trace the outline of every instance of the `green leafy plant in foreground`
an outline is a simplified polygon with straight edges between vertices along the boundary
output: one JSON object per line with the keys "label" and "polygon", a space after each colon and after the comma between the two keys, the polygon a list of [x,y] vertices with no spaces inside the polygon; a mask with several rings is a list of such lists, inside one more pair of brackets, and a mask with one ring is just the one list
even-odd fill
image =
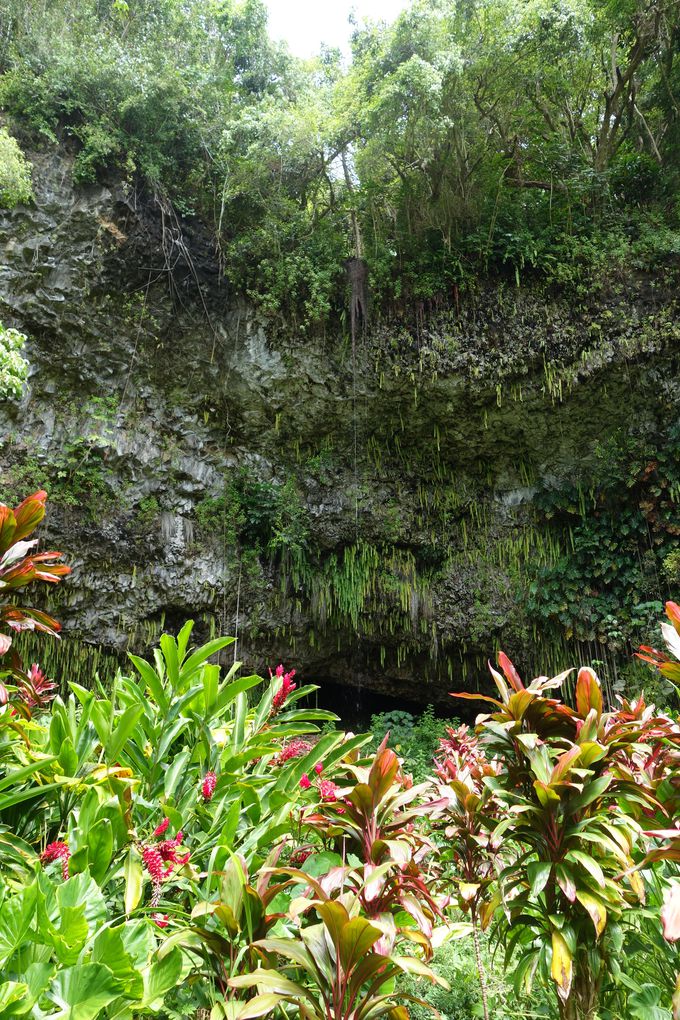
{"label": "green leafy plant in foreground", "polygon": [[657,715],[641,696],[634,704],[623,701],[618,709],[605,712],[599,680],[591,669],[583,668],[578,673],[573,707],[550,693],[560,689],[568,673],[551,679],[542,677],[525,686],[509,659],[500,652],[501,673],[492,670],[499,698],[465,694],[459,696],[492,702],[493,713],[479,718],[477,728],[481,749],[499,770],[483,779],[499,808],[487,829],[503,847],[494,902],[497,935],[505,949],[507,960],[516,957],[515,986],[529,987],[534,977],[554,983],[562,1020],[594,1018],[611,963],[622,943],[621,921],[626,912],[644,899],[644,882],[635,868],[635,852],[644,846],[642,819],[665,816],[670,803],[666,783],[677,774],[680,727],[668,717]]}

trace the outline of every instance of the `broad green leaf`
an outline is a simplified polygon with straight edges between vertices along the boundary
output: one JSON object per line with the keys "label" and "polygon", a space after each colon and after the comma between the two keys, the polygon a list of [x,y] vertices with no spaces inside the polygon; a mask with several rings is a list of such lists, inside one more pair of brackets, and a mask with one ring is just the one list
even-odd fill
{"label": "broad green leaf", "polygon": [[204,662],[213,655],[234,643],[234,637],[219,637],[208,642],[199,648],[188,657],[182,665],[182,674],[188,676],[192,673]]}
{"label": "broad green leaf", "polygon": [[143,706],[138,705],[134,705],[125,710],[112,733],[110,738],[105,748],[106,759],[111,764],[115,764],[125,744],[131,736],[140,718],[144,712]]}
{"label": "broad green leaf", "polygon": [[58,1007],[58,1012],[49,1015],[56,1020],[95,1020],[101,1013],[124,989],[107,967],[101,964],[90,963],[71,967],[60,971],[51,983],[46,993],[47,997]]}
{"label": "broad green leaf", "polygon": [[182,952],[178,949],[174,949],[161,960],[152,964],[150,968],[144,972],[144,992],[142,1004],[145,1008],[151,1008],[152,1004],[162,1002],[163,997],[179,983],[182,973]]}
{"label": "broad green leaf", "polygon": [[38,894],[38,883],[33,882],[18,893],[4,901],[0,913],[0,959],[5,965],[17,949],[29,939],[32,925],[36,912],[36,906]]}
{"label": "broad green leaf", "polygon": [[144,992],[144,984],[142,976],[129,953],[125,949],[121,932],[126,927],[122,925],[116,928],[104,928],[97,936],[94,942],[92,957],[92,962],[105,964],[116,978],[120,981],[125,991],[126,998],[141,999]]}
{"label": "broad green leaf", "polygon": [[165,662],[167,672],[167,676],[173,693],[178,693],[180,675],[179,668],[179,661],[177,643],[171,635],[167,634],[162,634],[160,640],[160,646]]}
{"label": "broad green leaf", "polygon": [[55,965],[50,963],[32,963],[22,974],[22,979],[21,983],[7,982],[7,986],[21,987],[25,990],[18,998],[12,995],[8,996],[11,1001],[4,1001],[2,991],[5,986],[0,986],[0,1016],[3,1020],[7,1017],[24,1016],[30,1012],[47,987],[55,971]]}
{"label": "broad green leaf", "polygon": [[647,983],[628,997],[628,1009],[631,1020],[672,1020],[672,1015],[670,1010],[661,1006],[662,991],[657,986]]}
{"label": "broad green leaf", "polygon": [[27,1011],[22,1009],[10,1009],[10,1007],[15,1006],[22,1000],[27,998],[29,989],[27,985],[23,983],[11,981],[0,983],[0,1017],[13,1015],[17,1012],[21,1013]]}
{"label": "broad green leaf", "polygon": [[558,993],[563,1002],[569,998],[573,975],[573,958],[566,941],[560,931],[554,929],[551,936],[552,948],[551,975],[557,986]]}
{"label": "broad green leaf", "polygon": [[166,798],[170,799],[174,796],[179,780],[184,777],[190,757],[191,753],[187,748],[175,756],[165,775],[164,784],[164,789]]}
{"label": "broad green leaf", "polygon": [[98,884],[102,882],[111,862],[113,851],[113,834],[111,822],[108,818],[102,818],[87,830],[87,840],[91,875]]}
{"label": "broad green leaf", "polygon": [[527,865],[527,875],[530,885],[530,895],[532,899],[536,899],[546,886],[552,869],[552,862],[534,862]]}
{"label": "broad green leaf", "polygon": [[162,682],[157,673],[151,665],[143,659],[135,655],[129,653],[129,657],[138,671],[156,703],[162,712],[166,713],[169,706],[169,702],[164,690]]}
{"label": "broad green leaf", "polygon": [[588,782],[582,792],[569,797],[566,809],[572,815],[588,806],[603,795],[607,790],[611,783],[613,778],[610,773]]}
{"label": "broad green leaf", "polygon": [[566,855],[566,859],[570,860],[582,866],[595,880],[598,884],[603,887],[605,882],[605,877],[601,867],[593,857],[583,851],[575,850],[569,850]]}

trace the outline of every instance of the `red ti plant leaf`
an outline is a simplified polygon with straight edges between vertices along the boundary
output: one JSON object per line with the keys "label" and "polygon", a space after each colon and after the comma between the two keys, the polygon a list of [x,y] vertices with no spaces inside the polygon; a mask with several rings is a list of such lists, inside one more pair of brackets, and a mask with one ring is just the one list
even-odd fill
{"label": "red ti plant leaf", "polygon": [[648,646],[640,646],[637,657],[649,663],[659,670],[663,676],[676,685],[680,687],[680,606],[674,602],[668,601],[666,605],[666,614],[671,624],[661,624],[662,633],[671,657],[658,649]]}
{"label": "red ti plant leaf", "polygon": [[16,530],[16,519],[11,509],[4,504],[0,504],[0,556],[10,547],[13,542],[14,534]]}
{"label": "red ti plant leaf", "polygon": [[47,495],[44,490],[40,490],[30,496],[25,498],[14,511],[14,515],[16,523],[16,528],[13,538],[13,543],[20,540],[33,531],[45,516]]}
{"label": "red ti plant leaf", "polygon": [[[44,518],[47,495],[42,489],[27,497],[14,511],[0,503],[0,589],[11,593],[36,581],[42,581],[54,584],[70,573],[70,567],[60,562],[61,553],[52,551],[39,553],[33,553],[37,540],[24,540]],[[25,630],[40,631],[56,637],[60,625],[47,614],[39,610],[21,607],[11,603],[0,603],[0,624],[19,632]],[[53,688],[36,667],[36,679],[39,686],[33,691],[35,705],[48,700]],[[19,656],[15,654],[9,668],[9,674],[17,680],[26,682],[28,675],[23,671]],[[6,654],[11,644],[11,640],[8,635],[0,635],[0,655]]]}
{"label": "red ti plant leaf", "polygon": [[498,651],[498,663],[502,670],[508,682],[516,692],[523,691],[525,687],[515,667],[507,655],[503,651]]}
{"label": "red ti plant leaf", "polygon": [[598,677],[593,670],[587,667],[583,667],[579,671],[576,686],[576,705],[579,715],[585,720],[591,709],[595,709],[598,720],[602,713],[603,702],[601,689]]}
{"label": "red ti plant leaf", "polygon": [[673,881],[664,901],[664,905],[661,911],[661,918],[663,926],[663,934],[665,939],[670,942],[675,942],[680,940],[680,882]]}
{"label": "red ti plant leaf", "polygon": [[665,605],[666,613],[671,623],[674,627],[676,631],[680,634],[680,606],[676,603],[672,601],[668,601]]}

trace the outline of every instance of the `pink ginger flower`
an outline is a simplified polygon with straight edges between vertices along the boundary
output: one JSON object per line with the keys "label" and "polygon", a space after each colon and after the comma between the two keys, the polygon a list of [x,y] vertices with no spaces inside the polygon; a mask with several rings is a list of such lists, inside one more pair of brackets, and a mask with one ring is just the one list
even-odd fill
{"label": "pink ginger flower", "polygon": [[320,780],[318,784],[318,789],[322,800],[328,802],[333,802],[337,800],[337,787],[335,783],[330,780]]}
{"label": "pink ginger flower", "polygon": [[272,705],[272,714],[275,714],[282,709],[289,695],[296,689],[296,685],[292,682],[296,672],[294,669],[285,674],[283,665],[276,666],[275,674],[270,673],[271,678],[275,677],[281,680],[281,684],[273,698]]}
{"label": "pink ginger flower", "polygon": [[183,865],[189,862],[190,855],[189,851],[180,856],[177,853],[177,848],[182,843],[183,837],[183,832],[179,831],[173,839],[166,840],[158,844],[157,849],[163,861],[171,867],[165,869],[167,874],[172,870],[172,865]]}
{"label": "pink ginger flower", "polygon": [[164,860],[156,846],[147,846],[142,849],[142,856],[143,862],[152,880],[154,886],[160,886],[164,877],[164,872],[163,868]]}
{"label": "pink ginger flower", "polygon": [[212,799],[215,789],[217,781],[216,775],[214,771],[208,771],[205,775],[202,782],[201,790],[204,801],[208,802]]}
{"label": "pink ginger flower", "polygon": [[315,765],[314,769],[317,775],[321,775],[321,774],[323,770],[323,766],[321,762],[320,762]]}
{"label": "pink ginger flower", "polygon": [[163,835],[167,830],[169,826],[170,822],[169,817],[164,817],[164,818],[154,831],[153,836],[156,837]]}
{"label": "pink ginger flower", "polygon": [[61,862],[62,872],[62,876],[65,881],[69,878],[68,867],[68,863],[71,853],[67,843],[59,841],[48,844],[40,856],[40,860],[43,865],[58,860]]}
{"label": "pink ginger flower", "polygon": [[168,926],[169,922],[169,915],[156,912],[151,915],[152,921],[160,928],[164,928]]}
{"label": "pink ginger flower", "polygon": [[272,761],[272,764],[278,766],[283,764],[287,761],[301,756],[307,753],[312,749],[312,745],[307,741],[301,738],[295,738],[288,743]]}
{"label": "pink ginger flower", "polygon": [[300,780],[299,784],[302,789],[308,789],[312,786],[309,778],[307,774],[303,774]]}
{"label": "pink ginger flower", "polygon": [[[144,865],[151,878],[153,887],[151,905],[156,906],[160,899],[161,886],[163,882],[171,873],[175,866],[182,866],[188,863],[190,856],[190,851],[180,856],[177,852],[177,847],[182,843],[183,834],[180,830],[174,838],[155,843],[151,843],[142,846],[141,851]],[[163,830],[167,829],[166,825]]]}

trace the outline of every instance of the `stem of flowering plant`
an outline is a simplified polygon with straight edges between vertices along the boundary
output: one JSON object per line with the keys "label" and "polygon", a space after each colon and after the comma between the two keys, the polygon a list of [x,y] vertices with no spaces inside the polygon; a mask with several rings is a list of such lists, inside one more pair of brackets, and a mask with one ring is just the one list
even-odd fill
{"label": "stem of flowering plant", "polygon": [[484,1020],[489,1020],[487,982],[481,954],[478,923],[476,908],[473,906],[471,911],[472,925],[472,933],[476,962],[481,993]]}

